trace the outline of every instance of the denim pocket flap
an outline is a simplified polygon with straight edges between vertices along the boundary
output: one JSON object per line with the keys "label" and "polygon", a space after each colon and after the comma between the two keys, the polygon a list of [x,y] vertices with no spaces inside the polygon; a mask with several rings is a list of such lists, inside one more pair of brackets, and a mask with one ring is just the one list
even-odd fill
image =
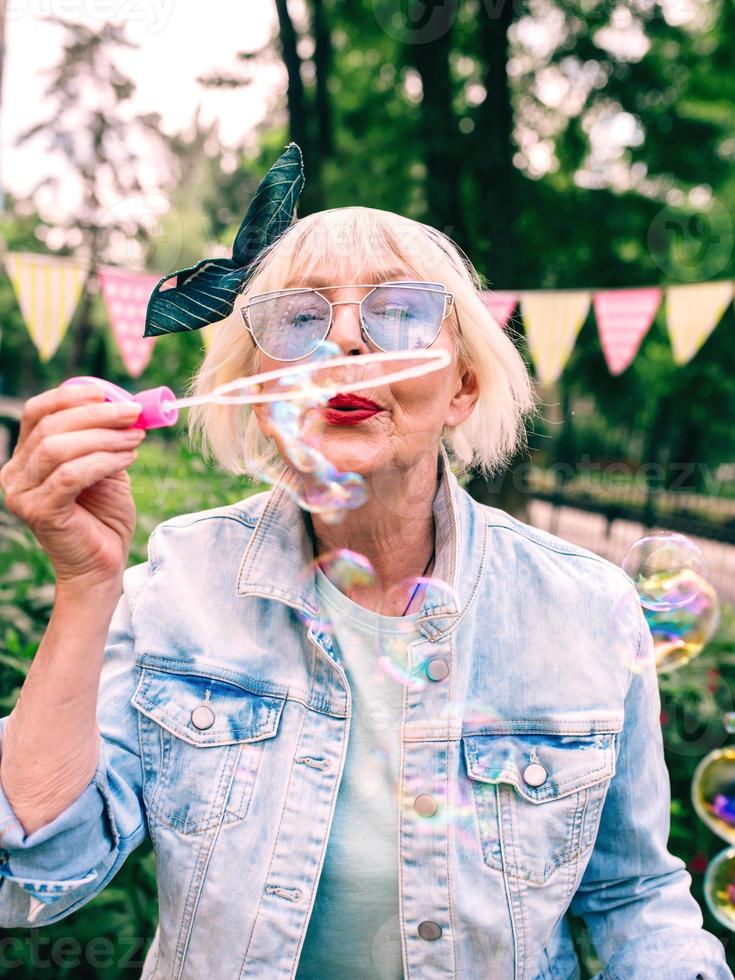
{"label": "denim pocket flap", "polygon": [[468,776],[475,781],[493,784],[503,783],[512,785],[521,796],[532,803],[541,803],[568,795],[612,777],[615,772],[617,733],[578,735],[557,735],[507,734],[466,736],[462,739]]}
{"label": "denim pocket flap", "polygon": [[255,693],[239,685],[214,678],[191,673],[176,673],[143,667],[139,681],[130,701],[139,711],[182,740],[196,746],[222,745],[240,742],[254,742],[272,737],[276,734],[285,702],[283,698],[266,694]]}

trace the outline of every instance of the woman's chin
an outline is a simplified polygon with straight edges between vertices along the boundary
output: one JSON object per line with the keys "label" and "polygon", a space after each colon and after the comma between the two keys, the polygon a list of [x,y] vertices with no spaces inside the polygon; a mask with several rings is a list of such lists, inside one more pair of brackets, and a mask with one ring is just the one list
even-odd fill
{"label": "woman's chin", "polygon": [[382,439],[376,438],[376,433],[363,425],[345,426],[328,426],[321,430],[317,438],[309,439],[309,444],[322,453],[329,463],[341,472],[353,472],[366,476],[372,472],[384,453],[385,447],[381,445]]}

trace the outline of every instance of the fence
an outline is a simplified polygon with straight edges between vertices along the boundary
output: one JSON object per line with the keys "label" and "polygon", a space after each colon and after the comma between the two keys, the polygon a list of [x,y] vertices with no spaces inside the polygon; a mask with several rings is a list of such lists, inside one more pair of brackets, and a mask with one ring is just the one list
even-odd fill
{"label": "fence", "polygon": [[662,491],[652,495],[643,488],[631,487],[587,489],[573,485],[549,490],[549,473],[538,471],[529,480],[529,491],[532,498],[529,508],[530,523],[619,564],[630,545],[652,528],[664,528],[684,533],[699,545],[707,558],[708,578],[722,599],[735,604],[735,500],[727,497],[712,497],[699,494]]}

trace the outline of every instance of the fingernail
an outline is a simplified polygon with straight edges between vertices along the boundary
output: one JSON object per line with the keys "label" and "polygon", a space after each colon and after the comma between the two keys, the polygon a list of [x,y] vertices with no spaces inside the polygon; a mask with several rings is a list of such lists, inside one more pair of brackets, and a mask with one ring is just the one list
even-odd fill
{"label": "fingernail", "polygon": [[137,417],[141,412],[143,407],[140,403],[134,402],[128,402],[124,403],[123,414],[132,416]]}

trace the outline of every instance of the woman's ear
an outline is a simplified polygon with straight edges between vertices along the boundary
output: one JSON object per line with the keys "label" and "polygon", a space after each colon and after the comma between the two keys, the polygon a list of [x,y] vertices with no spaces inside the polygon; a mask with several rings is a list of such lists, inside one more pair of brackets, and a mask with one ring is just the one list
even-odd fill
{"label": "woman's ear", "polygon": [[273,437],[274,433],[272,425],[271,416],[269,411],[270,403],[253,403],[252,410],[262,434],[267,437]]}
{"label": "woman's ear", "polygon": [[478,401],[480,392],[477,377],[470,367],[462,367],[458,386],[449,404],[445,425],[452,427],[459,425],[469,417]]}

